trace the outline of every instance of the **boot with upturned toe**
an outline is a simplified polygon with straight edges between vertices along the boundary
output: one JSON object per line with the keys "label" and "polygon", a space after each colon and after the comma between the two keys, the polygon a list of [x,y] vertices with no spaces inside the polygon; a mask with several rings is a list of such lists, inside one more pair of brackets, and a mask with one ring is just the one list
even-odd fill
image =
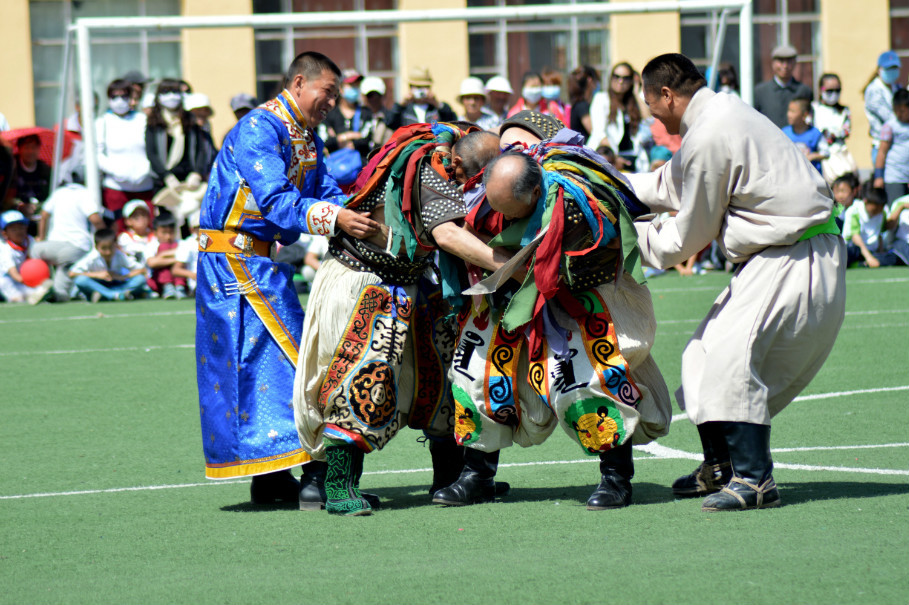
{"label": "boot with upturned toe", "polygon": [[599,454],[600,460],[601,481],[587,502],[587,510],[596,511],[626,507],[631,503],[632,491],[631,480],[634,474],[633,453],[630,439],[624,444]]}
{"label": "boot with upturned toe", "polygon": [[499,455],[499,451],[491,452],[484,452],[470,448],[465,448],[464,455],[464,467],[459,477],[454,483],[435,492],[433,499],[433,503],[451,506],[463,506],[475,504],[493,502],[496,496],[496,483],[494,479],[497,470]]}
{"label": "boot with upturned toe", "polygon": [[726,422],[724,430],[731,460],[733,476],[722,490],[707,497],[702,504],[702,510],[709,512],[748,510],[777,507],[782,502],[772,474],[773,465],[769,446],[770,426],[740,422]]}
{"label": "boot with upturned toe", "polygon": [[250,486],[251,502],[258,505],[270,505],[279,502],[292,502],[296,500],[301,486],[288,469],[281,471],[253,476]]}
{"label": "boot with upturned toe", "polygon": [[[300,480],[299,501],[299,510],[306,511],[316,511],[324,509],[326,501],[325,488],[325,480],[327,468],[327,462],[314,460],[303,466],[303,473]],[[376,494],[361,492],[361,496],[369,503],[372,509],[377,509],[380,505],[380,499]]]}
{"label": "boot with upturned toe", "polygon": [[674,496],[682,498],[693,497],[702,497],[719,491],[728,483],[732,476],[732,471],[729,459],[729,452],[724,431],[725,422],[706,422],[697,426],[704,454],[704,461],[690,474],[679,478],[671,485]]}

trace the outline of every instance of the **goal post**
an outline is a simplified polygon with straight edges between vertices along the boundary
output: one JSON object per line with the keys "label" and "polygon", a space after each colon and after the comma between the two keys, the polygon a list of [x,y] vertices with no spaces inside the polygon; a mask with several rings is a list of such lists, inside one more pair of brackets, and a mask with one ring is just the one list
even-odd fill
{"label": "goal post", "polygon": [[[95,116],[91,72],[91,33],[108,30],[139,31],[158,29],[192,29],[238,27],[264,28],[285,27],[303,27],[307,28],[370,25],[388,25],[419,22],[519,20],[539,20],[572,17],[585,17],[646,13],[723,11],[718,39],[724,39],[727,14],[737,11],[740,16],[739,39],[740,53],[741,97],[750,104],[753,96],[753,13],[752,0],[642,0],[627,2],[591,2],[564,4],[418,10],[391,10],[243,15],[229,16],[105,17],[80,18],[66,31],[59,109],[59,124],[63,123],[66,97],[70,83],[68,63],[74,38],[77,46],[79,90],[83,124],[86,186],[97,201],[101,199],[94,124]],[[55,148],[53,187],[57,187],[59,179],[57,173],[62,147],[63,130],[61,126]],[[715,75],[718,62],[720,45],[715,45],[711,63]]]}

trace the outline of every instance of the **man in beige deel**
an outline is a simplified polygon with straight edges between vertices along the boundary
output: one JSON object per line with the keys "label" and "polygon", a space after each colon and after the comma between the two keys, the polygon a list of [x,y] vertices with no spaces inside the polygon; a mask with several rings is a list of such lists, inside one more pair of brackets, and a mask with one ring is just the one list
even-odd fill
{"label": "man in beige deel", "polygon": [[781,500],[773,478],[769,443],[771,418],[787,406],[818,372],[833,346],[845,313],[845,247],[834,220],[833,204],[822,176],[774,124],[735,96],[711,91],[691,61],[679,54],[664,54],[650,61],[643,71],[644,97],[653,116],[665,125],[670,134],[682,134],[682,145],[671,161],[653,173],[628,175],[639,198],[655,212],[676,211],[674,218],[636,223],[644,263],[663,269],[682,262],[716,239],[727,259],[738,266],[734,275],[688,343],[682,356],[682,384],[675,397],[698,429],[706,459],[693,473],[673,483],[676,496],[708,496],[701,507],[707,511],[755,509],[778,506]]}

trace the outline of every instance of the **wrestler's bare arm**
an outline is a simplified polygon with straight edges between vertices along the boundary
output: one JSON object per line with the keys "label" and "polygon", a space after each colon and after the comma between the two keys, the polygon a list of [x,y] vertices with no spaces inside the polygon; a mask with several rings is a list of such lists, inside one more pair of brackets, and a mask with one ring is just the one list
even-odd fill
{"label": "wrestler's bare arm", "polygon": [[431,233],[434,240],[440,248],[470,263],[491,271],[495,271],[511,258],[511,254],[499,248],[491,248],[470,231],[466,225],[460,225],[452,220],[441,224],[432,229]]}

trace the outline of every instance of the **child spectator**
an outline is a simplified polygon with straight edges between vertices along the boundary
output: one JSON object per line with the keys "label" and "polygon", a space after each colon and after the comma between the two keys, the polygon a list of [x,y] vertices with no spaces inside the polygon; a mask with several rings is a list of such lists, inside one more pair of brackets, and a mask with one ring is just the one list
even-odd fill
{"label": "child spectator", "polygon": [[880,145],[875,163],[874,176],[874,187],[879,188],[883,187],[886,194],[887,201],[892,201],[904,195],[909,193],[909,168],[909,90],[899,89],[893,94],[893,116],[886,121],[881,128],[880,135]]}
{"label": "child spectator", "polygon": [[909,196],[904,196],[895,200],[892,205],[888,223],[894,231],[890,252],[897,258],[896,264],[909,265]]}
{"label": "child spectator", "polygon": [[0,215],[0,227],[2,231],[4,240],[0,246],[0,292],[7,301],[13,303],[29,302],[31,304],[37,304],[50,292],[53,282],[49,278],[38,286],[32,287],[25,284],[19,269],[28,257],[30,248],[34,241],[32,237],[28,235],[29,220],[20,212],[16,210],[9,210]]}
{"label": "child spectator", "polygon": [[39,158],[42,144],[40,137],[36,134],[31,134],[18,139],[16,146],[17,165],[16,167],[15,184],[17,191],[16,195],[23,203],[37,205],[47,199],[50,192],[50,186],[51,170],[50,166]]}
{"label": "child spectator", "polygon": [[139,199],[129,201],[123,208],[123,216],[126,228],[117,238],[117,243],[122,251],[137,262],[144,265],[149,257],[153,256],[157,252],[159,242],[151,228],[151,216],[146,202]]}
{"label": "child spectator", "polygon": [[852,208],[858,189],[859,182],[855,174],[850,172],[840,176],[835,179],[831,187],[834,197],[835,202],[841,206],[842,210],[837,219],[838,224],[843,232],[844,238],[848,239],[843,229],[845,224],[846,217],[851,214],[850,208]]}
{"label": "child spectator", "polygon": [[807,120],[810,115],[810,100],[803,98],[791,99],[788,106],[787,117],[788,124],[782,131],[791,139],[818,171],[822,172],[821,160],[827,158],[829,154],[827,142],[820,130],[808,124]]}
{"label": "child spectator", "polygon": [[180,300],[186,298],[186,278],[174,275],[173,268],[177,261],[175,256],[178,245],[176,234],[176,221],[172,214],[163,212],[155,219],[155,237],[158,244],[153,256],[147,258],[146,263],[151,272],[148,282],[149,287],[164,299],[175,299]]}
{"label": "child spectator", "polygon": [[873,268],[895,264],[895,257],[884,249],[884,235],[887,225],[887,217],[884,213],[885,204],[882,190],[870,188],[866,192],[863,205],[855,204],[856,211],[850,213],[850,220],[846,230],[850,235],[847,245],[847,263],[862,262],[868,267]]}
{"label": "child spectator", "polygon": [[173,272],[174,276],[186,279],[187,287],[187,293],[194,296],[196,284],[197,273],[199,223],[200,217],[199,212],[195,212],[189,216],[188,223],[191,230],[191,235],[179,243],[175,253],[175,263],[173,267]]}
{"label": "child spectator", "polygon": [[95,248],[74,264],[68,273],[74,280],[75,286],[93,303],[102,300],[127,300],[144,290],[146,279],[146,268],[127,255],[117,247],[116,241],[117,237],[115,232],[105,228],[97,231],[94,235]]}

